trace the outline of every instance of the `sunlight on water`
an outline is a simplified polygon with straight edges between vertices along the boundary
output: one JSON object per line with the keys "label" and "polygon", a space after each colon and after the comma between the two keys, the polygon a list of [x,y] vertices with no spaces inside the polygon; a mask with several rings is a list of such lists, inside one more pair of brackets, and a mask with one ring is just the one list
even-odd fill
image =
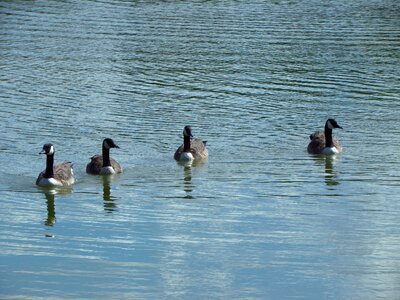
{"label": "sunlight on water", "polygon": [[[400,292],[400,226],[400,170],[398,110],[400,68],[399,63],[400,5],[395,1],[254,1],[250,4],[244,1],[134,2],[128,1],[0,2],[1,104],[0,157],[3,173],[0,183],[1,198],[0,239],[0,299],[82,299],[86,298],[107,299],[271,299],[294,298],[319,299],[396,299]],[[56,146],[55,161],[74,161],[76,182],[72,188],[45,189],[34,186],[37,176],[45,167],[45,159],[37,154],[48,141]],[[335,117],[345,130],[334,131],[344,148],[343,154],[332,157],[308,155],[306,150],[310,134],[323,128],[327,117]],[[173,160],[173,154],[182,141],[182,128],[192,124],[193,136],[208,140],[209,160],[189,165],[180,165]],[[101,153],[101,141],[111,136],[121,148],[110,151],[123,167],[125,173],[108,177],[87,175],[84,169],[92,156]]]}

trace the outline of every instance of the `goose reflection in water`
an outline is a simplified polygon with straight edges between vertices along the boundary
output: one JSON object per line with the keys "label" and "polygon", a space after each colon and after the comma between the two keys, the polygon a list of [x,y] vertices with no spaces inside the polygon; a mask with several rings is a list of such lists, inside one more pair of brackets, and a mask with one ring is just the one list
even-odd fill
{"label": "goose reflection in water", "polygon": [[335,172],[333,165],[335,158],[334,156],[325,156],[325,183],[329,186],[334,186],[339,185],[340,181],[339,183],[337,172]]}
{"label": "goose reflection in water", "polygon": [[189,165],[184,166],[184,191],[188,194],[184,197],[188,199],[193,199],[193,196],[190,194],[193,192],[194,186],[192,182],[192,166],[191,164]]}
{"label": "goose reflection in water", "polygon": [[112,196],[111,191],[112,191],[111,184],[115,175],[102,175],[101,177],[103,185],[103,200],[104,210],[109,213],[111,213],[117,210],[117,207],[116,202],[117,198]]}
{"label": "goose reflection in water", "polygon": [[44,223],[45,223],[46,226],[54,226],[56,222],[55,202],[55,193],[53,193],[47,192],[49,193],[45,193],[45,195],[47,206],[47,218]]}
{"label": "goose reflection in water", "polygon": [[55,200],[55,196],[58,194],[67,194],[71,193],[71,189],[67,188],[59,187],[48,187],[46,188],[41,188],[41,189],[44,194],[46,200],[47,208],[47,217],[44,221],[44,225],[52,227],[56,224],[56,217]]}
{"label": "goose reflection in water", "polygon": [[337,173],[334,169],[334,161],[338,158],[334,155],[319,155],[314,157],[316,164],[317,164],[322,166],[323,164],[324,168],[325,182],[327,186],[329,186],[333,187],[340,184]]}
{"label": "goose reflection in water", "polygon": [[183,167],[183,189],[186,193],[187,194],[183,197],[186,199],[194,199],[194,197],[192,194],[195,188],[195,186],[192,181],[193,175],[193,170],[200,167],[204,166],[205,162],[205,160],[197,160],[193,161],[183,162],[179,162],[177,163]]}

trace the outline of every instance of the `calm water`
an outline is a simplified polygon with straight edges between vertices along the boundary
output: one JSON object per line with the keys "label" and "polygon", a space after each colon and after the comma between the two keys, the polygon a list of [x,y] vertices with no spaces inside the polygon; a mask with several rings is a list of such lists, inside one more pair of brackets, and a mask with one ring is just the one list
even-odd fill
{"label": "calm water", "polygon": [[[400,299],[400,98],[400,4],[397,0],[278,1],[175,1],[0,1],[0,162],[3,172],[0,182],[0,299],[277,299],[288,298],[321,299]],[[46,191],[33,184],[46,162],[38,153],[47,141],[56,146],[56,160],[74,161],[77,182],[71,190]],[[307,154],[308,135],[323,126],[328,117],[335,117],[345,130],[336,132],[344,147],[343,154],[334,158],[314,157]],[[107,178],[85,175],[85,166],[91,156],[99,152],[103,137],[111,137],[122,147],[111,152],[125,168],[123,175]],[[182,141],[182,128],[192,124],[194,135],[208,140],[210,157],[203,165],[179,166],[171,156]]]}

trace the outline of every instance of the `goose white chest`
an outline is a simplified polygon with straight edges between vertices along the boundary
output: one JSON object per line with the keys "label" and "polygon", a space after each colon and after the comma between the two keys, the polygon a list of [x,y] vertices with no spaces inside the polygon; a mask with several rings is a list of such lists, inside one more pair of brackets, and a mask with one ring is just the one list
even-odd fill
{"label": "goose white chest", "polygon": [[113,167],[112,166],[108,166],[106,167],[102,167],[100,173],[102,175],[111,175],[116,174],[116,173]]}
{"label": "goose white chest", "polygon": [[41,178],[39,182],[38,181],[38,185],[43,187],[56,186],[63,186],[63,184],[59,181],[54,178],[43,178],[45,177]]}
{"label": "goose white chest", "polygon": [[192,153],[190,152],[182,152],[180,158],[181,161],[190,161],[194,160],[194,157]]}
{"label": "goose white chest", "polygon": [[334,154],[338,154],[339,152],[339,150],[335,147],[325,147],[322,151],[321,153],[324,154],[332,155]]}

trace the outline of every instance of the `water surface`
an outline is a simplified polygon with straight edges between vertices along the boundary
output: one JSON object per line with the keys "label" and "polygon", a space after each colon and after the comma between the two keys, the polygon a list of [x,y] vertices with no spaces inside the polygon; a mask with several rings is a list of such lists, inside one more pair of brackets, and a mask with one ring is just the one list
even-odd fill
{"label": "water surface", "polygon": [[[273,299],[292,298],[315,299],[396,299],[400,293],[400,166],[398,117],[400,89],[400,7],[397,1],[374,0],[338,1],[204,1],[58,1],[0,1],[0,121],[0,162],[4,169],[0,182],[0,295],[2,299],[218,299]],[[36,176],[45,166],[45,158],[37,154],[48,141],[56,146],[56,160],[73,160],[77,182],[72,188],[50,191],[35,187]],[[344,147],[344,153],[332,158],[309,156],[306,151],[309,134],[322,127],[328,117],[334,117],[345,130],[335,132]],[[91,156],[100,152],[101,140],[111,136],[121,148],[111,153],[125,167],[122,175],[102,178],[85,174],[85,166]],[[179,165],[171,157],[182,141],[182,128],[192,124],[194,135],[207,140],[210,156],[206,162],[190,166]]]}

